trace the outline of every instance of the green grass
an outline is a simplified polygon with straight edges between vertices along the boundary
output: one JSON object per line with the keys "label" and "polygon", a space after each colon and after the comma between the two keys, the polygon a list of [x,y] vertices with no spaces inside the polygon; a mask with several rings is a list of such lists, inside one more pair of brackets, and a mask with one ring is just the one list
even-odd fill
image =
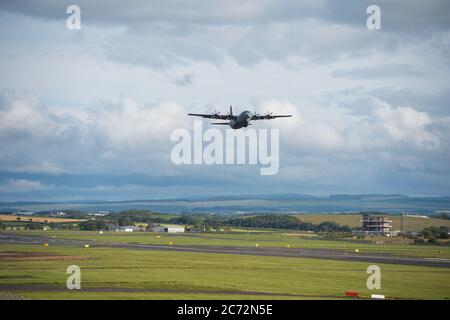
{"label": "green grass", "polygon": [[[50,285],[65,288],[67,266],[75,264],[81,267],[82,288],[105,287],[151,289],[155,292],[112,292],[106,293],[65,291],[60,292],[38,291],[28,292],[24,289],[16,293],[27,298],[50,299],[106,298],[137,299],[198,299],[202,298],[221,299],[268,299],[318,297],[341,297],[346,290],[357,291],[366,296],[376,292],[392,298],[443,299],[450,299],[450,273],[449,269],[380,264],[382,275],[382,290],[371,291],[366,288],[368,263],[311,259],[240,255],[152,251],[99,248],[47,247],[36,245],[0,245],[0,252],[33,252],[63,255],[69,256],[66,260],[19,261],[0,259],[0,285]],[[222,292],[251,292],[251,295],[235,293],[231,295]],[[291,298],[283,295],[305,295]],[[264,293],[279,295],[262,295]]]}
{"label": "green grass", "polygon": [[119,292],[104,292],[100,294],[93,292],[86,292],[75,290],[70,291],[68,289],[67,292],[18,292],[17,295],[30,299],[49,300],[262,300],[266,299],[275,300],[297,300],[312,299],[307,297],[277,296],[246,295],[231,294],[223,295],[211,293],[169,293],[157,292],[153,293],[149,292],[144,293],[140,292],[127,293]]}
{"label": "green grass", "polygon": [[311,248],[334,249],[352,252],[357,248],[362,252],[374,252],[387,253],[399,256],[450,258],[450,246],[426,245],[394,244],[375,245],[369,242],[365,242],[350,240],[330,240],[310,239],[303,237],[274,232],[268,233],[232,234],[214,233],[182,234],[172,235],[165,233],[139,232],[133,233],[125,233],[107,232],[100,234],[97,232],[75,231],[14,231],[16,233],[50,237],[54,236],[60,238],[85,240],[88,244],[91,241],[100,241],[122,243],[158,244],[167,245],[170,241],[174,245],[203,245],[234,246],[243,246],[254,247],[256,243],[261,247],[265,246],[270,247],[285,247],[289,245],[293,248]]}
{"label": "green grass", "polygon": [[[339,224],[343,225],[347,225],[351,227],[360,227],[362,224],[362,214],[303,214],[301,215],[296,215],[301,221],[309,222],[314,224],[318,224],[327,221],[333,221]],[[428,218],[412,217],[404,216],[404,227],[405,231],[414,231],[418,232],[423,230],[424,228],[432,226],[446,226],[450,228],[450,220],[441,219],[433,218]],[[392,230],[401,230],[401,217],[398,215],[386,215],[392,222]]]}

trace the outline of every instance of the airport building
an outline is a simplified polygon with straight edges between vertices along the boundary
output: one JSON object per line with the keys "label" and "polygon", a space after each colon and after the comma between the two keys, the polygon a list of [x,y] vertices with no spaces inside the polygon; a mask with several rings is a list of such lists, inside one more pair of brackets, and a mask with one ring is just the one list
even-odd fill
{"label": "airport building", "polygon": [[116,232],[136,232],[141,231],[141,228],[137,226],[118,226],[113,228],[113,230]]}
{"label": "airport building", "polygon": [[181,233],[185,232],[185,227],[183,226],[166,226],[158,225],[160,226],[155,226],[151,228],[151,231],[155,232],[159,232],[176,233]]}
{"label": "airport building", "polygon": [[369,235],[389,235],[392,227],[392,221],[387,218],[388,217],[377,215],[364,215],[362,221],[363,233]]}

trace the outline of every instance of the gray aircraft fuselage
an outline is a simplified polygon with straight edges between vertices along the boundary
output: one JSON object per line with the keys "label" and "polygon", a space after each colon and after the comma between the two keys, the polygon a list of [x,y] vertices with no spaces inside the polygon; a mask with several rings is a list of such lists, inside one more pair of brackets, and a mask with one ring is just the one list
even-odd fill
{"label": "gray aircraft fuselage", "polygon": [[251,112],[249,111],[244,111],[239,114],[240,115],[234,116],[231,120],[230,118],[229,126],[233,129],[239,129],[244,127],[248,127],[250,118],[251,118]]}

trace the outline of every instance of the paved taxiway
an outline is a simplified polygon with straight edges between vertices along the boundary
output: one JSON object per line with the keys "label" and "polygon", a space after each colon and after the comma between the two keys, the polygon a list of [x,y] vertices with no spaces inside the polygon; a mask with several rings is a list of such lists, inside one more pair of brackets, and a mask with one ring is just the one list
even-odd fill
{"label": "paved taxiway", "polygon": [[204,253],[239,254],[265,256],[292,257],[303,258],[326,259],[346,261],[355,261],[375,263],[381,263],[418,266],[450,268],[450,259],[426,258],[415,257],[395,256],[385,253],[369,253],[365,252],[353,253],[343,250],[321,249],[288,248],[272,247],[253,247],[231,246],[193,245],[159,245],[128,243],[122,243],[78,240],[55,238],[7,233],[0,233],[0,243],[5,244],[33,244],[38,245],[46,242],[52,245],[63,246],[82,246],[87,243],[94,247],[104,247],[145,250],[197,252]]}

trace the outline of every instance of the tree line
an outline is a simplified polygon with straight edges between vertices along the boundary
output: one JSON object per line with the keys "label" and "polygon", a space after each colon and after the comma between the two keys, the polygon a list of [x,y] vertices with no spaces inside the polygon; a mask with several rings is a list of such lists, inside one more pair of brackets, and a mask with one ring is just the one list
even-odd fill
{"label": "tree line", "polygon": [[158,216],[158,213],[148,212],[143,212],[128,211],[120,213],[115,213],[108,216],[108,220],[96,218],[84,221],[79,224],[80,230],[101,230],[106,228],[108,223],[123,225],[132,225],[136,222],[149,223],[159,223],[182,224],[192,226],[193,230],[218,229],[229,227],[254,228],[273,229],[282,229],[304,231],[340,233],[346,233],[351,232],[351,228],[345,225],[341,225],[335,222],[326,221],[318,224],[314,224],[309,222],[304,222],[293,216],[281,214],[269,214],[240,217],[221,216],[208,214],[188,215],[184,215],[171,218]]}
{"label": "tree line", "polygon": [[340,225],[334,222],[325,221],[319,224],[315,224],[301,221],[297,217],[283,214],[265,214],[243,217],[225,217],[213,215],[193,216],[183,216],[171,219],[170,220],[171,223],[184,224],[188,224],[200,229],[203,227],[211,227],[215,228],[228,227],[258,228],[271,229],[283,229],[304,231],[325,232],[351,232],[351,227]]}
{"label": "tree line", "polygon": [[270,214],[268,215],[258,215],[244,218],[238,217],[227,220],[227,224],[231,226],[236,226],[250,228],[262,228],[285,229],[289,229],[303,231],[326,232],[351,232],[351,228],[345,225],[341,225],[335,222],[326,221],[318,224],[314,224],[309,222],[304,222],[293,216],[287,215]]}

